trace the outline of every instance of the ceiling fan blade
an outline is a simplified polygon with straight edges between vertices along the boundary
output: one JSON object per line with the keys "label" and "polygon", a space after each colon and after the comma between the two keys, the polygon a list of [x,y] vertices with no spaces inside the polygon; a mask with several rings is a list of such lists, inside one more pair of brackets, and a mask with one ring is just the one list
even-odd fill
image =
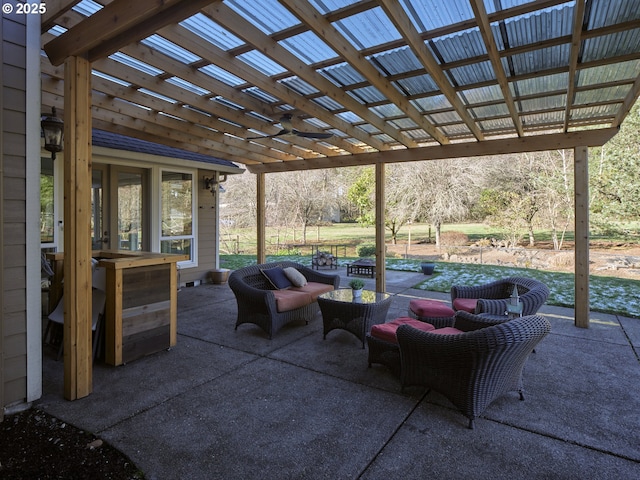
{"label": "ceiling fan blade", "polygon": [[333,136],[333,134],[331,133],[319,132],[305,132],[299,131],[294,129],[293,132],[296,135],[304,138],[319,139],[327,139]]}
{"label": "ceiling fan blade", "polygon": [[252,137],[246,137],[246,140],[267,139],[285,135],[290,134],[292,132],[284,129],[279,132],[275,134],[271,135]]}

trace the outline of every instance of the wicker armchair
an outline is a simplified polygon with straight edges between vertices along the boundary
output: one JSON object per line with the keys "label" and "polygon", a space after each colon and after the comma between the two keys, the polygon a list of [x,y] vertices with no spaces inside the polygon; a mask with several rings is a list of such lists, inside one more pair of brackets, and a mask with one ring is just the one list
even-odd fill
{"label": "wicker armchair", "polygon": [[542,316],[520,317],[509,321],[497,323],[460,311],[456,316],[455,328],[464,332],[446,335],[420,331],[407,325],[400,326],[396,332],[401,358],[401,384],[403,389],[408,386],[423,386],[439,392],[451,401],[469,420],[469,428],[473,428],[475,418],[482,414],[492,401],[511,390],[520,392],[520,399],[524,400],[522,380],[522,370],[529,355],[540,341],[550,330],[550,323]]}
{"label": "wicker armchair", "polygon": [[478,314],[483,313],[494,315],[504,315],[514,286],[517,286],[519,298],[523,307],[522,316],[535,315],[548,298],[550,291],[546,285],[537,280],[521,277],[510,277],[477,286],[461,286],[455,285],[451,287],[451,300],[454,310],[458,310],[456,306],[456,299],[477,299],[474,313]]}
{"label": "wicker armchair", "polygon": [[263,329],[270,339],[281,328],[288,323],[301,320],[307,321],[319,313],[319,307],[317,301],[296,309],[285,311],[278,311],[273,288],[262,273],[260,269],[267,269],[277,267],[295,267],[308,281],[330,285],[335,289],[339,288],[340,277],[336,275],[330,275],[318,272],[295,262],[283,261],[282,262],[254,265],[238,269],[232,272],[229,277],[228,283],[236,298],[238,311],[236,324],[235,328],[244,323],[252,323]]}

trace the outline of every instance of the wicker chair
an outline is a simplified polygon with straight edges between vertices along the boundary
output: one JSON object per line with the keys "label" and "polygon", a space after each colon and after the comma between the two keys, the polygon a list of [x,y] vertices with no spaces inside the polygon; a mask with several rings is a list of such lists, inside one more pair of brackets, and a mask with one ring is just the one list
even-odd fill
{"label": "wicker chair", "polygon": [[469,428],[473,429],[475,418],[482,414],[493,400],[512,390],[518,391],[523,401],[522,370],[529,355],[550,330],[550,323],[542,316],[529,316],[498,323],[461,311],[456,316],[455,328],[464,332],[446,335],[420,331],[407,325],[400,326],[396,334],[400,349],[402,389],[409,386],[423,386],[441,393],[453,403],[469,420]]}
{"label": "wicker chair", "polygon": [[314,282],[332,285],[335,290],[339,287],[340,277],[336,275],[323,274],[297,263],[288,261],[282,262],[254,265],[235,270],[230,274],[228,283],[236,298],[238,310],[235,328],[244,323],[252,323],[263,329],[270,339],[282,327],[291,322],[303,320],[307,322],[319,313],[319,307],[316,301],[308,305],[288,311],[278,311],[273,288],[262,273],[260,269],[267,269],[277,267],[294,267],[305,276],[308,282]]}
{"label": "wicker chair", "polygon": [[459,310],[456,306],[456,299],[477,299],[474,313],[478,314],[483,313],[493,315],[504,316],[514,287],[517,286],[519,298],[523,308],[522,316],[535,315],[548,298],[550,291],[546,285],[537,280],[521,277],[510,277],[477,286],[461,286],[455,285],[451,287],[451,300],[454,310]]}

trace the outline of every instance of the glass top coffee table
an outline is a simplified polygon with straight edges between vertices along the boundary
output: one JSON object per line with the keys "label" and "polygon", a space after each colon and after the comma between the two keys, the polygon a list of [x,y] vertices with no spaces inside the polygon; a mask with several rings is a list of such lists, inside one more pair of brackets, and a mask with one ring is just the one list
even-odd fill
{"label": "glass top coffee table", "polygon": [[392,300],[392,295],[385,293],[380,293],[364,290],[361,297],[354,297],[352,289],[340,289],[319,295],[317,299],[323,318],[323,338],[326,339],[327,333],[335,329],[343,329],[355,335],[362,343],[363,349],[366,336],[372,325],[384,323]]}

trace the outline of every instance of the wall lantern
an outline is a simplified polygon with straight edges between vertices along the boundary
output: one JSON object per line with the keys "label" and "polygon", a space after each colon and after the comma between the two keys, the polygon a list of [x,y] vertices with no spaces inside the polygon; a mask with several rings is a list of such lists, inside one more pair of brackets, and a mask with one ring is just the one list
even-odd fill
{"label": "wall lantern", "polygon": [[220,192],[224,194],[225,190],[221,184],[227,180],[227,174],[221,174],[217,181],[214,177],[209,178],[205,177],[203,178],[204,184],[204,189],[211,191],[212,194],[215,194],[216,186]]}
{"label": "wall lantern", "polygon": [[63,121],[56,116],[56,108],[52,106],[52,115],[50,116],[43,114],[41,120],[41,127],[45,142],[44,148],[52,154],[51,156],[52,160],[56,160],[56,153],[62,151],[64,127]]}

